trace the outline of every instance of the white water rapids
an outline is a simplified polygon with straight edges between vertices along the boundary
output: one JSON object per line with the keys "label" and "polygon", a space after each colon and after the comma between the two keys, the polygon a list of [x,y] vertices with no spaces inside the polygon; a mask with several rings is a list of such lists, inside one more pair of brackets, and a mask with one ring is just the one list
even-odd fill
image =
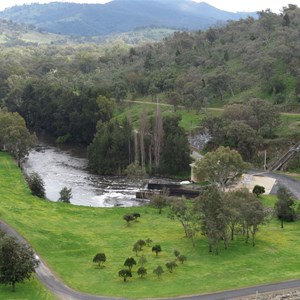
{"label": "white water rapids", "polygon": [[24,171],[28,174],[36,172],[41,176],[45,184],[46,196],[50,201],[57,201],[59,198],[59,192],[63,187],[72,188],[72,194],[71,203],[77,205],[100,207],[110,207],[121,206],[125,207],[141,205],[142,204],[139,200],[135,199],[135,194],[139,189],[140,183],[129,182],[127,178],[104,176],[100,176],[89,173],[87,169],[87,159],[74,155],[71,150],[63,150],[51,145],[41,144],[31,151],[24,165]]}

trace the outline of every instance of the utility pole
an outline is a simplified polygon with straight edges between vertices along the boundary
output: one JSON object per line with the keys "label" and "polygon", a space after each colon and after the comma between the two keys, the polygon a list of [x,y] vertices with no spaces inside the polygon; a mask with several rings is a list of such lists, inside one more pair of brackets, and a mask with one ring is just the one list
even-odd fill
{"label": "utility pole", "polygon": [[267,150],[265,150],[264,153],[264,171],[266,171],[267,165],[266,161],[267,159]]}

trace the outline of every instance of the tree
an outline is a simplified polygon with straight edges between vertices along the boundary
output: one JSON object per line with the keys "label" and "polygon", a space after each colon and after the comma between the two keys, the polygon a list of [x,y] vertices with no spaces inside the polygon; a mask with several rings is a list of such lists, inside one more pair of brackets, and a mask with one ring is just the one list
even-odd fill
{"label": "tree", "polygon": [[201,216],[199,220],[201,224],[201,229],[203,234],[208,238],[209,246],[209,252],[213,252],[213,247],[215,247],[215,252],[217,256],[219,253],[219,245],[221,240],[223,239],[225,243],[225,246],[227,246],[227,232],[228,220],[227,216],[225,212],[225,208],[224,193],[215,185],[210,185],[200,196],[195,203],[195,211]]}
{"label": "tree", "polygon": [[[186,237],[188,237],[188,232],[192,218],[192,214],[189,207],[188,207],[186,203],[186,199],[182,198],[177,198],[170,201],[170,210],[169,217],[172,219],[178,220],[181,224],[183,227],[185,234]],[[177,255],[175,253],[176,249],[174,252],[175,256],[178,256],[180,253]]]}
{"label": "tree", "polygon": [[126,167],[125,172],[125,173],[129,180],[130,180],[136,183],[140,183],[140,187],[143,185],[147,176],[145,169],[142,166],[138,165],[140,164],[136,161]]}
{"label": "tree", "polygon": [[137,254],[135,255],[138,256],[138,252],[142,251],[142,246],[140,244],[136,243],[135,243],[132,250],[133,251]]}
{"label": "tree", "polygon": [[132,274],[130,270],[126,269],[123,269],[118,272],[120,278],[121,277],[122,277],[125,283],[127,280],[127,278],[132,277]]}
{"label": "tree", "polygon": [[37,139],[35,135],[30,133],[26,127],[24,119],[17,113],[13,113],[2,111],[0,109],[0,146],[12,154],[17,161],[19,167],[20,167],[23,159],[28,155],[29,151],[36,143]]}
{"label": "tree", "polygon": [[191,160],[189,143],[187,135],[183,128],[180,126],[181,116],[179,115],[170,115],[163,118],[164,141],[161,154],[161,171],[165,174],[175,174],[173,175],[184,174],[190,171],[190,166]]}
{"label": "tree", "polygon": [[138,275],[141,276],[142,279],[146,274],[147,276],[147,269],[142,266],[142,267],[139,268],[137,272]]}
{"label": "tree", "polygon": [[232,242],[234,239],[235,229],[239,224],[243,223],[241,211],[241,206],[244,200],[249,194],[249,193],[248,189],[238,189],[240,190],[230,191],[224,195],[225,197],[224,202],[225,200],[225,209],[224,211],[228,218],[228,225],[230,233],[230,238]]}
{"label": "tree", "polygon": [[182,255],[179,255],[177,258],[183,265],[184,261],[188,260],[187,259],[186,256]]}
{"label": "tree", "polygon": [[139,246],[144,247],[146,244],[147,243],[143,240],[141,239],[137,241],[136,244],[141,245]]}
{"label": "tree", "polygon": [[160,167],[160,161],[161,153],[163,145],[163,138],[164,134],[163,129],[163,121],[158,103],[157,102],[157,106],[155,112],[153,127],[153,132],[154,150],[155,168],[155,172],[159,173]]}
{"label": "tree", "polygon": [[103,253],[97,253],[93,259],[94,264],[95,263],[98,263],[98,266],[101,267],[101,263],[107,262],[106,261],[106,255]]}
{"label": "tree", "polygon": [[164,272],[163,268],[160,266],[159,266],[153,270],[153,273],[157,275],[158,278],[160,278],[160,277]]}
{"label": "tree", "polygon": [[249,101],[249,105],[252,109],[253,113],[250,120],[249,121],[249,125],[256,130],[263,136],[265,137],[269,137],[271,136],[273,132],[280,123],[280,115],[278,109],[271,103],[265,100],[255,98]]}
{"label": "tree", "polygon": [[72,198],[72,189],[70,188],[64,187],[60,192],[60,197],[58,201],[60,202],[69,203],[70,203],[70,199]]}
{"label": "tree", "polygon": [[167,206],[167,196],[163,193],[159,194],[154,194],[151,198],[149,204],[151,206],[158,209],[160,215],[162,213],[162,209]]}
{"label": "tree", "polygon": [[152,248],[152,252],[155,252],[157,257],[158,255],[158,253],[162,251],[161,246],[157,244],[158,245],[154,245]]}
{"label": "tree", "polygon": [[132,267],[137,264],[136,263],[136,262],[134,258],[132,257],[128,258],[127,258],[124,263],[124,266],[127,266],[131,272]]}
{"label": "tree", "polygon": [[253,193],[258,197],[260,195],[265,193],[265,189],[264,187],[259,185],[255,185],[252,192]]}
{"label": "tree", "polygon": [[225,137],[224,145],[236,150],[240,153],[244,160],[251,161],[251,160],[261,146],[263,141],[262,138],[257,131],[256,131],[251,127],[247,124],[241,121],[233,121],[228,124],[224,129]]}
{"label": "tree", "polygon": [[17,242],[15,238],[6,236],[0,240],[0,283],[12,285],[12,291],[14,292],[17,283],[21,283],[25,281],[30,279],[36,268],[38,267],[39,261],[35,258],[34,253],[27,245],[23,245]]}
{"label": "tree", "polygon": [[129,214],[127,214],[123,216],[123,218],[127,223],[128,227],[130,224],[130,222],[136,220],[136,219],[133,215]]}
{"label": "tree", "polygon": [[243,122],[249,125],[253,111],[251,106],[247,105],[247,103],[234,103],[225,106],[223,111],[222,114],[222,119],[223,119],[231,123],[231,122],[238,121]]}
{"label": "tree", "polygon": [[167,101],[171,106],[172,104],[174,108],[174,112],[176,112],[178,107],[180,104],[180,95],[176,92],[172,91],[174,92],[169,92],[167,95]]}
{"label": "tree", "polygon": [[145,169],[146,161],[145,142],[145,137],[148,132],[149,134],[149,127],[147,115],[148,115],[146,108],[145,106],[141,115],[140,114],[139,127],[139,132],[140,150],[141,166],[144,171]]}
{"label": "tree", "polygon": [[153,241],[151,240],[153,239],[147,238],[145,241],[147,246],[150,246]]}
{"label": "tree", "polygon": [[115,120],[105,123],[99,121],[97,125],[97,131],[92,142],[88,148],[88,164],[92,171],[102,175],[120,175],[132,161],[132,127],[130,123],[126,118],[121,122]]}
{"label": "tree", "polygon": [[169,262],[168,262],[165,264],[170,273],[172,273],[174,269],[174,268],[178,266],[175,261],[171,261]]}
{"label": "tree", "polygon": [[180,251],[179,251],[175,249],[173,252],[176,258],[178,258],[179,254],[180,256]]}
{"label": "tree", "polygon": [[141,217],[140,213],[139,213],[136,212],[132,214],[133,218],[136,220]]}
{"label": "tree", "polygon": [[231,78],[226,70],[219,68],[216,73],[216,74],[209,76],[208,81],[208,85],[210,89],[211,94],[214,94],[216,91],[220,97],[220,100],[223,101],[224,96],[225,92],[230,91],[233,96],[234,96],[233,90],[231,84]]}
{"label": "tree", "polygon": [[38,173],[34,172],[27,177],[27,182],[32,193],[34,195],[40,198],[46,198],[45,190],[44,186],[44,182],[40,175]]}
{"label": "tree", "polygon": [[99,119],[103,122],[107,122],[111,119],[114,109],[114,103],[112,100],[108,99],[104,96],[99,96],[96,100],[96,102],[99,108]]}
{"label": "tree", "polygon": [[206,116],[201,122],[201,130],[204,132],[208,132],[208,133],[210,137],[209,144],[212,144],[217,146],[224,145],[226,137],[225,136],[225,131],[224,129],[226,125],[226,123],[223,118],[212,116]]}
{"label": "tree", "polygon": [[143,254],[140,258],[138,263],[143,267],[147,262],[147,260],[145,256]]}
{"label": "tree", "polygon": [[223,190],[235,180],[242,175],[242,173],[250,166],[244,162],[241,156],[238,152],[234,150],[230,150],[230,148],[221,146],[215,151],[206,154],[203,159],[196,162],[195,171],[196,176],[200,179],[207,180],[212,184],[216,184]]}
{"label": "tree", "polygon": [[280,186],[277,192],[277,197],[278,199],[275,204],[275,212],[277,216],[277,217],[281,222],[281,228],[283,228],[283,221],[290,222],[294,221],[296,217],[296,213],[294,208],[295,204],[295,203],[289,190],[282,186]]}
{"label": "tree", "polygon": [[249,232],[251,233],[252,239],[252,244],[254,248],[255,244],[255,237],[258,230],[260,224],[262,224],[265,218],[265,213],[264,208],[262,204],[257,198],[254,194],[249,192],[248,196],[247,196],[242,204],[241,209],[242,216],[244,223],[244,224],[246,231],[246,241],[248,244],[249,236]]}

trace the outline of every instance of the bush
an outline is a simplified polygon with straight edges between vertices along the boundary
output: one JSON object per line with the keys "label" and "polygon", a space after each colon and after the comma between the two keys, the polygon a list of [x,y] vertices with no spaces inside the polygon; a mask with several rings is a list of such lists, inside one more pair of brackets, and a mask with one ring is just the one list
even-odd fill
{"label": "bush", "polygon": [[98,264],[98,267],[101,267],[101,263],[104,263],[106,260],[106,255],[103,253],[97,253],[93,259],[93,262]]}
{"label": "bush", "polygon": [[252,193],[256,194],[257,197],[262,194],[265,193],[265,189],[264,187],[259,185],[255,185],[253,189]]}
{"label": "bush", "polygon": [[34,172],[27,177],[27,182],[32,193],[34,195],[40,198],[46,198],[45,190],[44,186],[44,182],[40,175],[38,173]]}
{"label": "bush", "polygon": [[58,201],[60,202],[69,203],[70,203],[70,199],[72,198],[72,191],[71,187],[69,190],[67,187],[64,187],[60,192],[60,197]]}

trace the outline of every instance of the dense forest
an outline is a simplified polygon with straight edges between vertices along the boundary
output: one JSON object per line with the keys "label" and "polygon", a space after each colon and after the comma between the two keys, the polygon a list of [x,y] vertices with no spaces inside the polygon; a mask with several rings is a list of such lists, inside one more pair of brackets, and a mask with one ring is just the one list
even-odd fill
{"label": "dense forest", "polygon": [[[95,44],[67,45],[57,45],[1,47],[0,96],[2,106],[13,112],[18,112],[25,120],[31,131],[49,133],[61,142],[71,142],[89,145],[95,139],[89,150],[91,157],[94,145],[105,143],[98,137],[110,130],[117,136],[125,135],[117,129],[128,126],[113,119],[115,107],[122,105],[124,99],[136,100],[145,97],[174,105],[174,111],[180,105],[187,109],[199,111],[202,107],[219,106],[232,103],[247,105],[253,98],[264,99],[270,104],[282,111],[300,112],[299,28],[300,24],[300,9],[294,5],[289,5],[278,15],[268,10],[260,12],[257,20],[251,17],[243,20],[229,22],[226,26],[212,27],[206,31],[184,32],[175,32],[173,36],[165,39],[161,42],[134,47],[123,44],[100,46]],[[154,136],[154,116],[148,115],[146,126],[148,135],[144,142],[145,152],[150,142],[152,151],[151,156],[144,154],[148,168],[151,161],[155,166]],[[96,171],[102,173],[116,173],[135,160],[133,156],[113,166],[107,166],[107,172],[99,165],[90,166]],[[163,122],[164,138],[172,140],[169,144],[178,145],[171,133],[178,124],[178,120],[172,118]],[[139,116],[136,120],[125,120],[129,125],[140,132],[143,118]],[[161,169],[168,168],[173,162],[167,162],[168,154],[162,155]],[[131,135],[125,144],[134,149],[134,139]]]}

